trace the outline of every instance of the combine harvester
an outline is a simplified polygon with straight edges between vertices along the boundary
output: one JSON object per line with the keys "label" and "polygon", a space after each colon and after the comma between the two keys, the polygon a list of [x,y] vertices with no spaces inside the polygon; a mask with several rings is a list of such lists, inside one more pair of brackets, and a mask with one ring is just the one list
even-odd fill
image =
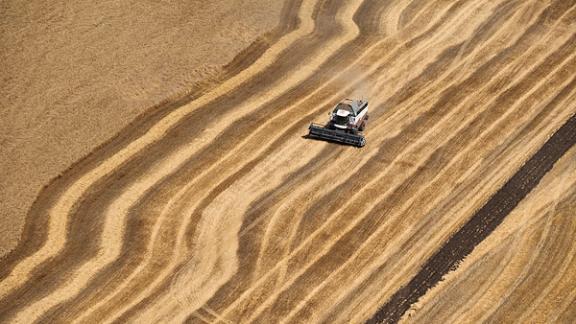
{"label": "combine harvester", "polygon": [[323,126],[318,124],[310,123],[308,138],[319,139],[362,147],[366,144],[366,139],[360,132],[364,131],[368,118],[368,101],[358,100],[346,99],[337,104],[330,114],[330,119],[327,124]]}

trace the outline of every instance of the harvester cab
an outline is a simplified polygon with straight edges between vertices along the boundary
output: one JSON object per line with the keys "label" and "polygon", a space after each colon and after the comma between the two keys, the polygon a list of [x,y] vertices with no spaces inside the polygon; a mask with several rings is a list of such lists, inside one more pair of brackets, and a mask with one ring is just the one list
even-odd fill
{"label": "harvester cab", "polygon": [[365,129],[368,118],[368,101],[360,100],[345,99],[334,107],[333,111],[329,113],[330,119],[325,125],[321,125],[313,123],[310,124],[308,137],[357,146],[362,148],[366,142],[365,138],[361,133]]}

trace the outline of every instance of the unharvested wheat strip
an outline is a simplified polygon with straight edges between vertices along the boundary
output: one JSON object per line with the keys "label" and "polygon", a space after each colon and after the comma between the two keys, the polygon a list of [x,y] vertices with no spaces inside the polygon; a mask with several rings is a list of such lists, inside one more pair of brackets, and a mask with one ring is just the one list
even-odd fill
{"label": "unharvested wheat strip", "polygon": [[[493,286],[493,283],[503,276],[507,269],[511,266],[513,262],[518,256],[515,249],[512,246],[518,242],[522,236],[526,233],[522,232],[520,233],[516,233],[515,237],[512,237],[512,244],[509,244],[505,250],[506,252],[506,258],[500,261],[497,269],[490,274],[490,276],[481,287],[477,288],[473,295],[469,298],[463,301],[464,302],[459,309],[463,309],[471,305],[475,305],[474,301],[478,300],[479,296],[483,295],[489,288]],[[550,224],[546,224],[542,226],[545,231],[550,228]],[[446,319],[445,323],[453,323]],[[529,244],[527,243],[521,242],[518,244]]]}
{"label": "unharvested wheat strip", "polygon": [[[532,264],[535,260],[535,254],[531,253],[523,253],[522,257],[515,256],[517,257],[504,269],[502,276],[516,276],[526,274],[526,264]],[[538,232],[537,240],[536,243],[532,243],[533,239],[529,240],[525,237],[521,241],[517,243],[523,250],[528,248],[531,250],[542,244],[544,235],[546,235],[550,228],[550,223],[546,219],[540,218],[539,228],[543,233]],[[502,297],[508,294],[507,290],[509,286],[505,289],[499,289]],[[495,291],[493,290],[499,286],[489,285],[486,289],[488,291]],[[478,305],[478,309],[482,309],[483,305],[480,301],[477,301],[474,306]],[[534,235],[532,232],[530,236]]]}
{"label": "unharvested wheat strip", "polygon": [[[507,240],[501,243],[501,248],[496,255],[497,259],[498,268],[493,271],[485,277],[482,278],[482,280],[488,283],[492,282],[502,274],[507,266],[514,262],[516,256],[513,247],[523,236],[519,235],[522,233],[517,233],[513,236],[512,236]],[[415,317],[419,314],[421,310],[414,304],[410,310],[406,312],[405,316],[409,317],[409,321],[413,321]],[[464,307],[459,304],[464,300],[459,298],[456,304],[449,305],[454,308],[457,307]],[[350,310],[349,314],[356,314],[356,309]],[[365,317],[370,316],[374,314],[366,314]],[[442,323],[449,323],[446,321],[442,321]],[[431,315],[430,318],[437,318]],[[466,297],[466,302],[468,301],[468,297]],[[477,294],[479,292],[472,292]]]}
{"label": "unharvested wheat strip", "polygon": [[[498,236],[499,238],[505,239],[514,233],[533,226],[544,218],[549,216],[546,214],[555,211],[555,202],[556,202],[568,199],[571,194],[574,194],[570,190],[576,183],[576,172],[572,173],[567,172],[557,176],[563,180],[559,181],[555,181],[549,186],[543,187],[541,191],[537,193],[537,199],[535,194],[526,198],[527,203],[518,207],[518,211],[514,213],[511,217],[521,217],[522,214],[527,214],[536,208],[535,203],[544,206],[553,206],[546,208],[553,210],[541,210],[540,215],[532,217],[525,221],[518,221],[517,224],[502,224],[502,232],[507,233]],[[498,243],[494,240],[486,241],[486,243],[476,253],[481,257],[486,255],[498,247]],[[556,192],[565,192],[567,193],[559,197],[557,196]],[[572,149],[575,153],[576,153],[576,149]]]}
{"label": "unharvested wheat strip", "polygon": [[[551,125],[556,125],[566,120],[566,113],[552,118],[551,122],[546,124],[548,129],[555,126],[548,126]],[[498,176],[494,175],[489,177],[485,175],[485,178],[495,179],[491,181],[487,180],[480,181],[483,182],[494,182],[501,178],[505,177],[504,175]],[[409,237],[406,233],[402,237],[396,238],[391,244],[391,246]],[[437,227],[446,229],[450,227],[445,221],[436,223]],[[391,284],[392,283],[384,284],[384,287],[379,288],[378,291],[388,291]],[[477,187],[480,188],[491,188],[496,185],[488,185],[479,183]],[[372,310],[359,312],[359,314],[368,314],[367,317],[374,313],[373,308]],[[420,260],[425,256],[421,255],[426,251],[418,253],[414,260]],[[391,277],[389,282],[397,282],[398,279],[398,274]],[[401,265],[409,268],[416,261],[407,261],[409,263]],[[474,206],[470,206],[469,210],[459,211],[459,213],[470,213],[472,208],[476,208]],[[540,138],[549,133],[545,128],[541,133]],[[539,138],[530,138],[528,142],[537,142]],[[433,238],[423,237],[421,241],[429,241]],[[535,145],[524,144],[523,147],[534,147]],[[495,171],[496,174],[506,172],[504,171]],[[388,256],[389,253],[380,257],[382,259]],[[568,98],[562,102],[569,102],[570,98]],[[395,271],[396,266],[389,271]],[[379,263],[385,260],[381,260],[376,262]],[[372,234],[377,236],[377,233]],[[356,320],[360,320],[357,317]],[[454,209],[457,208],[455,205]]]}
{"label": "unharvested wheat strip", "polygon": [[[0,296],[5,296],[28,278],[32,270],[38,265],[61,252],[65,244],[66,238],[66,226],[68,222],[68,216],[74,205],[93,183],[105,176],[144,148],[164,135],[168,129],[178,123],[181,119],[192,111],[239,86],[250,77],[270,66],[281,53],[299,38],[313,31],[314,23],[309,15],[312,11],[315,3],[311,0],[305,0],[299,12],[301,23],[298,29],[280,39],[275,46],[266,51],[257,62],[244,71],[225,82],[215,90],[193,102],[171,113],[160,121],[142,136],[89,172],[71,186],[62,196],[50,211],[50,218],[46,242],[39,251],[21,261],[0,284]],[[206,134],[206,136],[213,136],[213,134]]]}

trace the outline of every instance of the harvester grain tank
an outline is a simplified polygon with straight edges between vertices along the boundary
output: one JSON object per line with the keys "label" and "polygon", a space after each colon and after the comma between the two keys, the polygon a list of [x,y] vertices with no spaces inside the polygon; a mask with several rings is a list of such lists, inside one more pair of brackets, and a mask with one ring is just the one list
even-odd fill
{"label": "harvester grain tank", "polygon": [[366,140],[362,133],[367,125],[368,115],[368,101],[360,100],[345,99],[336,105],[330,114],[330,118],[327,124],[323,125],[312,123],[310,124],[308,137],[357,146],[358,147],[364,147]]}

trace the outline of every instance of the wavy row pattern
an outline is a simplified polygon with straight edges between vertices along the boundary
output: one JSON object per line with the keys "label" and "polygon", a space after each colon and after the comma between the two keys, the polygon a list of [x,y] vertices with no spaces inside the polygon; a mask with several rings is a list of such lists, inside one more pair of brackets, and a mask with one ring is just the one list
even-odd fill
{"label": "wavy row pattern", "polygon": [[[0,319],[17,322],[139,322],[240,323],[364,322],[418,271],[428,257],[456,230],[576,111],[576,5],[576,0],[459,0],[455,1],[287,0],[281,25],[228,65],[229,74],[216,88],[195,97],[164,105],[55,179],[39,196],[28,215],[22,241],[3,261],[0,273]],[[555,222],[567,221],[561,217],[538,216],[537,225],[519,227],[502,241],[506,243],[482,253],[489,262],[470,266],[469,276],[488,270],[495,281],[511,272],[530,283],[540,277],[541,252],[560,246],[571,246],[568,237],[551,239]],[[347,96],[364,96],[370,99],[371,120],[367,132],[368,144],[362,150],[303,139],[309,121],[321,119],[336,101]],[[486,304],[484,316],[503,321],[513,306],[514,292],[524,292],[528,286],[520,281],[494,285],[486,279],[467,300],[480,300],[499,288],[511,302],[497,306]],[[458,322],[472,315],[455,306],[438,303],[424,308],[420,319],[436,316]],[[562,289],[561,274],[573,268],[558,255],[558,271],[541,280],[548,297]],[[535,254],[519,260],[503,246],[515,246]],[[540,216],[562,214],[548,212],[546,200],[533,206]],[[535,309],[514,316],[532,317],[543,313]],[[453,288],[468,284],[465,279],[455,279]],[[529,303],[542,308],[538,295]]]}

